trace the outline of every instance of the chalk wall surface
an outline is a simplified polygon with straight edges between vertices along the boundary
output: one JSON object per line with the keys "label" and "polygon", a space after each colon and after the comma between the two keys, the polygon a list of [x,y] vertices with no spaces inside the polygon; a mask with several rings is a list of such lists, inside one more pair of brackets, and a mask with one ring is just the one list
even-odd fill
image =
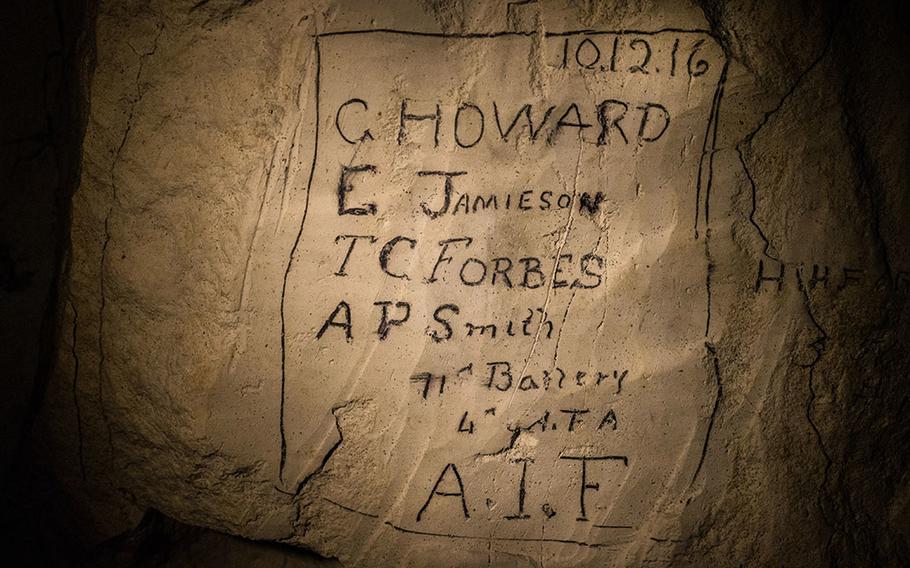
{"label": "chalk wall surface", "polygon": [[128,534],[151,509],[186,525],[310,550],[348,566],[899,565],[909,557],[910,491],[908,480],[907,297],[910,291],[907,136],[906,8],[823,3],[490,1],[101,2],[88,12],[93,48],[85,58],[84,130],[57,293],[54,365],[30,437],[78,519],[88,543]]}

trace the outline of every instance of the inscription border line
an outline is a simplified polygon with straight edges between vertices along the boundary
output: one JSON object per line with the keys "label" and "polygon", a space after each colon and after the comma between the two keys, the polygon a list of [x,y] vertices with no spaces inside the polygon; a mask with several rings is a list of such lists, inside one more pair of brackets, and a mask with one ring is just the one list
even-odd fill
{"label": "inscription border line", "polygon": [[280,384],[279,425],[280,448],[279,463],[279,482],[284,484],[284,472],[286,463],[287,445],[285,422],[286,376],[286,330],[285,303],[288,278],[297,252],[308,212],[312,183],[314,175],[318,153],[320,110],[320,91],[321,55],[318,36],[314,41],[315,55],[315,123],[313,157],[308,179],[303,213],[293,246],[289,254],[288,262],[284,273],[280,299],[280,367],[281,373]]}
{"label": "inscription border line", "polygon": [[[321,65],[320,39],[327,37],[372,34],[390,34],[417,37],[425,37],[449,39],[469,39],[478,40],[505,37],[537,37],[542,35],[532,31],[509,31],[478,33],[462,33],[426,32],[385,28],[362,30],[346,30],[313,34],[315,54],[315,120],[313,156],[307,183],[304,210],[284,274],[280,298],[280,357],[281,367],[279,421],[280,453],[279,458],[279,481],[283,484],[287,453],[287,439],[285,423],[286,381],[286,331],[285,302],[288,278],[300,243],[309,207],[309,202],[318,154],[320,110],[320,87]],[[699,28],[664,27],[656,30],[623,29],[615,30],[602,30],[586,29],[557,32],[543,32],[543,37],[566,37],[576,35],[636,35],[653,36],[664,33],[693,34],[707,35],[720,45],[724,45],[711,30]],[[719,96],[726,78],[727,67],[730,61],[724,51],[724,65],[721,78],[716,86],[698,172],[695,210],[696,239],[698,239],[698,220],[701,207],[700,199],[701,171],[707,150],[708,136],[713,125],[716,139],[716,123],[718,119]],[[428,533],[417,533],[454,538],[474,538],[454,535]],[[567,543],[589,546],[608,546],[569,540]],[[717,149],[712,147],[709,168],[709,175],[713,173],[713,154]],[[387,522],[392,528],[404,532],[418,532],[399,527]]]}
{"label": "inscription border line", "polygon": [[[482,541],[505,542],[540,543],[561,544],[566,544],[594,548],[611,548],[621,546],[623,543],[598,543],[569,539],[544,538],[524,537],[507,537],[460,535],[409,529],[396,525],[388,521],[384,521],[383,524],[395,530],[403,533],[416,535],[441,537],[462,540],[473,540]],[[598,528],[621,528],[625,529],[627,527],[610,527],[604,526]]]}
{"label": "inscription border line", "polygon": [[[459,39],[485,39],[514,36],[522,37],[537,37],[542,34],[531,31],[508,31],[477,33],[460,33],[432,32],[393,29],[388,27],[362,30],[346,30],[316,33],[311,36],[317,38],[348,35],[383,33],[421,37],[429,37]],[[603,30],[585,29],[556,32],[543,32],[543,37],[565,37],[575,35],[641,35],[650,36],[666,33],[704,34],[709,36],[720,44],[719,40],[710,29],[696,28],[665,27],[654,30],[627,29],[611,30]]]}

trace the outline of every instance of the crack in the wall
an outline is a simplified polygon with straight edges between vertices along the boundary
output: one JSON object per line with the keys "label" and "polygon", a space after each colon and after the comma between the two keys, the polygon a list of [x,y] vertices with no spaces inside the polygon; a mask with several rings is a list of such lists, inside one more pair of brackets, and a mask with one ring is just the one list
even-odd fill
{"label": "crack in the wall", "polygon": [[344,434],[341,425],[339,413],[347,409],[353,405],[362,401],[354,399],[338,404],[332,407],[331,411],[334,418],[335,426],[338,435],[338,439],[324,455],[318,467],[303,478],[297,487],[295,492],[299,497],[310,482],[313,479],[324,471],[329,461],[337,450],[340,448],[344,441]]}
{"label": "crack in the wall", "polygon": [[77,449],[78,461],[82,480],[86,481],[86,470],[84,456],[84,441],[82,415],[79,397],[79,367],[80,363],[79,359],[77,346],[78,330],[78,311],[74,302],[70,299],[68,303],[73,314],[71,332],[71,354],[73,361],[73,376],[71,385],[76,421]]}
{"label": "crack in the wall", "polygon": [[532,426],[524,427],[519,426],[518,428],[512,430],[509,441],[508,443],[497,450],[490,452],[481,452],[474,455],[475,459],[497,457],[505,454],[514,449],[519,438],[522,432],[529,430]]}
{"label": "crack in the wall", "polygon": [[745,159],[744,152],[741,145],[737,145],[735,149],[750,186],[751,192],[751,210],[748,217],[749,221],[764,244],[762,251],[762,255],[770,259],[778,262],[782,262],[777,254],[776,250],[772,250],[772,244],[761,226],[757,221],[755,217],[757,210],[757,200],[758,188]]}
{"label": "crack in the wall", "polygon": [[264,205],[267,198],[272,174],[275,164],[275,159],[277,155],[279,141],[276,139],[266,171],[266,176],[257,214],[257,219],[250,240],[248,248],[241,282],[240,295],[236,310],[241,310],[246,304],[249,274],[252,266],[252,255],[253,251],[262,221],[262,217],[264,209]]}
{"label": "crack in the wall", "polygon": [[379,519],[380,516],[378,514],[368,513],[345,505],[334,500],[328,498],[324,496],[319,496],[322,500],[334,505],[346,511],[362,516],[369,518],[375,519]]}
{"label": "crack in the wall", "polygon": [[333,406],[331,410],[334,418],[338,439],[323,456],[319,465],[299,482],[293,492],[287,491],[277,486],[273,487],[279,492],[295,499],[295,514],[291,522],[292,531],[288,536],[277,540],[281,542],[293,541],[298,535],[298,531],[302,526],[304,535],[309,528],[309,521],[301,521],[305,509],[312,504],[312,500],[305,503],[301,497],[311,481],[324,472],[331,459],[344,442],[344,434],[341,424],[341,413],[352,406],[366,402],[360,399],[353,399]]}
{"label": "crack in the wall", "polygon": [[287,187],[290,175],[290,165],[294,150],[297,146],[299,142],[299,136],[302,123],[302,110],[299,105],[299,93],[300,87],[298,87],[298,113],[301,113],[294,130],[290,145],[289,145],[285,163],[282,181],[282,186],[279,212],[278,217],[278,221],[275,225],[275,233],[277,236],[278,230],[285,213],[288,192]]}
{"label": "crack in the wall", "polygon": [[[830,555],[831,541],[838,530],[828,517],[823,502],[830,478],[830,471],[833,466],[833,461],[824,442],[822,434],[813,416],[813,409],[817,398],[815,368],[824,354],[825,342],[828,337],[816,318],[812,309],[807,289],[800,279],[799,286],[804,298],[804,308],[811,322],[820,333],[819,337],[808,346],[815,351],[815,359],[807,365],[799,365],[807,369],[807,385],[809,393],[805,413],[807,421],[814,434],[818,448],[826,463],[817,501],[818,507],[824,521],[834,532],[830,535],[826,552]],[[781,264],[785,263],[761,226],[755,218],[758,206],[758,187],[748,165],[743,148],[751,146],[753,139],[796,91],[807,77],[814,71],[827,55],[833,42],[834,32],[833,29],[821,52],[799,76],[774,108],[765,113],[758,125],[735,147],[751,189],[752,208],[748,219],[764,243],[762,255]]]}
{"label": "crack in the wall", "polygon": [[707,453],[717,416],[720,408],[720,404],[723,398],[723,389],[719,359],[716,347],[713,343],[706,341],[705,344],[706,354],[712,364],[715,383],[715,398],[709,419],[701,452],[700,457],[690,482],[690,487],[697,479],[706,459]]}
{"label": "crack in the wall", "polygon": [[144,94],[141,84],[141,78],[147,59],[156,53],[159,41],[164,29],[164,24],[160,24],[154,39],[151,51],[139,53],[133,46],[127,42],[128,47],[138,56],[138,66],[136,75],[134,80],[136,93],[134,99],[130,102],[125,129],[114,155],[109,173],[111,191],[110,196],[110,202],[104,220],[104,238],[100,255],[99,270],[99,285],[100,291],[98,333],[98,395],[100,412],[107,431],[107,438],[109,449],[113,452],[113,434],[106,407],[104,386],[106,378],[106,370],[105,365],[107,358],[104,340],[104,331],[105,313],[107,304],[106,285],[106,277],[107,253],[111,239],[110,224],[114,209],[119,197],[116,181],[116,170],[133,125],[133,120],[136,107],[141,100]]}
{"label": "crack in the wall", "polygon": [[765,112],[756,127],[751,131],[735,146],[738,156],[751,187],[752,206],[749,216],[749,220],[764,243],[762,254],[769,259],[779,262],[783,262],[779,257],[777,252],[764,230],[755,218],[758,207],[758,187],[749,169],[745,155],[745,148],[751,149],[752,142],[755,137],[765,126],[769,121],[785,104],[806,79],[818,66],[824,59],[830,50],[833,41],[836,25],[834,25],[820,53],[799,75],[773,108]]}
{"label": "crack in the wall", "polygon": [[[573,185],[573,191],[569,207],[569,212],[565,225],[562,230],[562,235],[558,243],[555,258],[559,258],[566,244],[573,225],[575,207],[578,197],[578,190],[577,185],[580,172],[580,165],[583,143],[579,138],[579,143]],[[547,288],[540,322],[537,327],[532,344],[521,371],[519,378],[524,376],[539,343],[542,329],[547,318],[558,266],[557,261],[550,276]],[[558,354],[558,349],[562,333],[571,303],[575,296],[574,292],[566,307],[562,324],[558,332],[554,350],[554,365]],[[506,409],[510,408],[518,389],[517,383],[507,404]],[[568,185],[563,181],[563,187]]]}
{"label": "crack in the wall", "polygon": [[[834,30],[833,28],[821,52],[797,78],[775,107],[765,113],[756,127],[745,136],[735,147],[738,157],[751,188],[751,209],[748,219],[764,244],[762,255],[779,263],[784,263],[773,244],[755,217],[758,209],[758,187],[746,160],[744,148],[750,147],[754,138],[796,91],[807,77],[818,67],[828,53],[833,42]],[[818,500],[818,507],[825,521],[831,529],[837,529],[829,520],[822,501],[828,485],[833,461],[825,444],[820,430],[813,417],[813,410],[817,396],[815,381],[815,367],[823,355],[826,341],[829,337],[814,315],[807,289],[800,278],[799,287],[804,298],[805,310],[814,327],[819,331],[820,336],[809,345],[815,352],[815,357],[811,363],[801,366],[807,369],[809,396],[806,405],[806,418],[815,436],[819,450],[826,462],[825,470]]]}
{"label": "crack in the wall", "polygon": [[814,357],[809,363],[798,365],[807,370],[807,383],[809,394],[806,404],[805,413],[806,419],[813,433],[820,451],[825,461],[823,477],[817,502],[820,511],[825,521],[834,531],[829,537],[826,549],[830,558],[830,551],[834,538],[838,531],[837,524],[829,519],[823,502],[824,496],[828,490],[831,472],[834,462],[826,445],[820,429],[813,415],[814,406],[818,396],[815,381],[815,368],[824,354],[829,336],[816,317],[813,310],[808,288],[797,270],[797,277],[798,287],[802,296],[805,310],[813,326],[820,335],[808,346],[814,351]]}
{"label": "crack in the wall", "polygon": [[[751,210],[748,216],[748,220],[763,243],[762,256],[783,264],[778,251],[757,219],[759,189],[750,169],[746,157],[746,151],[751,149],[753,140],[769,121],[788,101],[811,73],[820,65],[831,49],[841,14],[839,13],[831,27],[822,50],[798,76],[773,108],[765,112],[757,124],[735,147],[740,162],[749,184],[751,192]],[[826,552],[830,555],[831,543],[838,529],[828,517],[823,502],[829,483],[831,470],[834,463],[813,415],[813,410],[817,399],[815,367],[823,356],[828,335],[817,319],[812,308],[808,291],[797,271],[800,291],[803,295],[805,312],[820,335],[808,346],[815,351],[815,357],[808,365],[799,365],[807,370],[809,395],[806,405],[805,416],[814,434],[818,448],[826,463],[825,470],[817,501],[819,509],[826,524],[835,531],[830,535]],[[718,37],[725,52],[730,55],[729,37],[720,24],[716,6],[710,3],[699,2],[714,35]],[[748,62],[739,57],[738,61],[754,74]],[[709,274],[707,284],[711,283]]]}

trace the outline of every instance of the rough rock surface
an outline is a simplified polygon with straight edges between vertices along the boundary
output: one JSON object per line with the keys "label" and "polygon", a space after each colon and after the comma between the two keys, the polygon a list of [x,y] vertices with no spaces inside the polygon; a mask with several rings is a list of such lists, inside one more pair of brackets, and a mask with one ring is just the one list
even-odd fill
{"label": "rough rock surface", "polygon": [[250,538],[305,547],[347,565],[730,565],[899,564],[909,558],[907,294],[910,290],[906,94],[906,7],[742,2],[290,2],[206,0],[195,2],[99,2],[80,181],[73,196],[68,267],[61,283],[59,349],[36,433],[90,536],[100,541],[130,530],[150,507],[184,523]]}

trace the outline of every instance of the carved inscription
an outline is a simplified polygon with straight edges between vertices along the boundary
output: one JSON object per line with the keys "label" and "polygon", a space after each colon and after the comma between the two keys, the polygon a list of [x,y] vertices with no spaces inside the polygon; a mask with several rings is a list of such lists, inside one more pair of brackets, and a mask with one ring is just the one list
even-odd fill
{"label": "carved inscription", "polygon": [[704,362],[704,254],[690,227],[699,209],[702,159],[724,61],[715,41],[702,32],[586,33],[560,35],[424,36],[383,32],[318,37],[319,62],[317,140],[306,215],[287,276],[283,317],[282,476],[299,480],[320,465],[336,423],[331,408],[347,400],[366,400],[377,410],[370,427],[388,472],[374,489],[384,497],[377,515],[401,530],[474,536],[570,538],[582,526],[596,543],[609,541],[614,530],[633,530],[666,507],[649,495],[683,490],[691,482],[714,393]]}

